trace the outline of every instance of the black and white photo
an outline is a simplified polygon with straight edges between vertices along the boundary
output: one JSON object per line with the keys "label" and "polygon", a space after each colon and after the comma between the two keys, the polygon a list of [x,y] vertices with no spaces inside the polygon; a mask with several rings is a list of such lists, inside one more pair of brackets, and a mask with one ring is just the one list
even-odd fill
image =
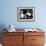
{"label": "black and white photo", "polygon": [[35,17],[34,19],[35,14],[34,7],[18,7],[17,12],[17,21],[18,21],[26,22],[31,21],[29,22],[34,21]]}

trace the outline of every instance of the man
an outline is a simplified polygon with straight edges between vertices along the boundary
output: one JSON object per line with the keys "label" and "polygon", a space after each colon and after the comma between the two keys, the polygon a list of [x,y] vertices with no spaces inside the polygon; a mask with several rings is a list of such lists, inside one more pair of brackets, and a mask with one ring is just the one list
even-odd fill
{"label": "man", "polygon": [[23,11],[20,11],[20,17],[21,19],[24,18],[25,15],[24,15]]}
{"label": "man", "polygon": [[26,14],[25,14],[27,19],[29,19],[31,16],[31,14],[29,10],[28,9]]}

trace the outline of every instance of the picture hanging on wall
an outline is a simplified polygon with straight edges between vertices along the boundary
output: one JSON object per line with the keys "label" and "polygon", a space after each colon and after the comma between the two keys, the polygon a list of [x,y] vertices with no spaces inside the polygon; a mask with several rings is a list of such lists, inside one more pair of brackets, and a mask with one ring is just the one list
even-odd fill
{"label": "picture hanging on wall", "polygon": [[20,22],[31,22],[35,21],[35,8],[33,7],[18,7],[17,10],[17,21]]}

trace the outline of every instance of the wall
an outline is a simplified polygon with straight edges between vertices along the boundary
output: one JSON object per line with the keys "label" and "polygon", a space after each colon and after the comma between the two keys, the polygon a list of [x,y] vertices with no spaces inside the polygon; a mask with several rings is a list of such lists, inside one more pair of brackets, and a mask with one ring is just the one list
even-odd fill
{"label": "wall", "polygon": [[[46,0],[0,0],[0,32],[2,28],[3,26],[3,28],[9,26],[7,25],[12,24],[17,28],[23,29],[24,28],[35,28],[39,27],[42,28],[46,33],[46,7],[45,3],[46,5]],[[27,7],[35,7],[35,22],[17,22],[17,7],[24,7],[22,6]]]}
{"label": "wall", "polygon": [[[46,17],[46,4],[45,6],[46,2],[45,0],[40,1],[42,0],[1,0],[1,11],[0,20],[0,24],[4,24],[6,26],[10,24],[12,24],[17,28],[23,28],[36,27],[40,27],[38,26],[46,28],[46,21],[45,23]],[[29,7],[27,6],[31,7],[35,7],[35,22],[17,22],[17,7],[23,7],[21,6]]]}
{"label": "wall", "polygon": [[[10,24],[12,24],[17,28],[27,28],[31,27],[29,28],[34,27],[40,27],[38,26],[46,28],[46,21],[43,20],[46,20],[46,4],[45,6],[46,1],[42,0],[44,1],[38,0],[1,0],[1,9],[0,22],[0,26],[2,24],[6,26]],[[35,7],[35,22],[17,22],[17,7],[24,7],[22,6],[29,7]]]}

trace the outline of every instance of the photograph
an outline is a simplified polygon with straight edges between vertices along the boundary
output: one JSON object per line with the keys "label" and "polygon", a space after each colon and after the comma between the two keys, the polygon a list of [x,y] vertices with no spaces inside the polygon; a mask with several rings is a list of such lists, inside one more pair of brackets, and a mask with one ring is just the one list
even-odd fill
{"label": "photograph", "polygon": [[34,21],[34,17],[35,15],[34,11],[34,7],[18,7],[17,12],[17,20],[20,21],[24,22],[28,21],[26,22],[31,21],[29,22]]}

